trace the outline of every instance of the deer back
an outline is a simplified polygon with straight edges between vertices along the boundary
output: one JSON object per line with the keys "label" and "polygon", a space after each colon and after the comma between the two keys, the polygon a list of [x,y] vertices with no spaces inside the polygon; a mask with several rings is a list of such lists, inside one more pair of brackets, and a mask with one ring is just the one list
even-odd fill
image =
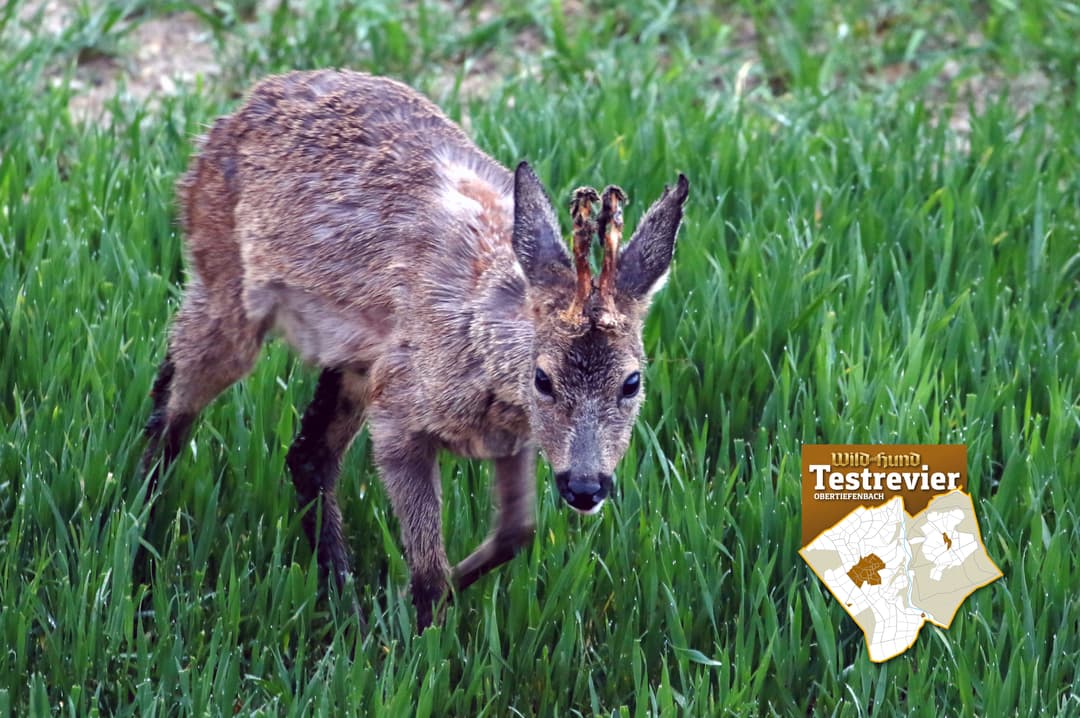
{"label": "deer back", "polygon": [[400,83],[359,73],[324,71],[271,77],[255,87],[240,110],[215,122],[179,190],[189,250],[198,277],[212,296],[239,297],[249,320],[276,327],[307,361],[320,366],[344,366],[366,371],[378,364],[381,384],[406,372],[415,397],[402,397],[398,411],[419,418],[444,417],[448,425],[462,426],[496,405],[522,403],[516,364],[528,363],[532,328],[522,312],[526,286],[512,248],[513,176],[481,151],[434,104]]}

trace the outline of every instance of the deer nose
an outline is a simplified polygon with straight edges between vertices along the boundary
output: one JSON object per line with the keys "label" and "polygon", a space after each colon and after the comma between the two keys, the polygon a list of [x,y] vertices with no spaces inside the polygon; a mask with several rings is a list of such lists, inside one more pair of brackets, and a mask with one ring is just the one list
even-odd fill
{"label": "deer nose", "polygon": [[557,487],[562,498],[575,510],[584,513],[595,513],[600,507],[611,491],[612,483],[612,477],[605,474],[576,476],[568,472],[561,472],[556,475]]}

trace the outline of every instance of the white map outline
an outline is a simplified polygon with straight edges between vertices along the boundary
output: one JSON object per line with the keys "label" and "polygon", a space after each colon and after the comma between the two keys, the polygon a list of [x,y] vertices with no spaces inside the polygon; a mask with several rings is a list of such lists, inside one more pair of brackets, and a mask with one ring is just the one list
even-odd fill
{"label": "white map outline", "polygon": [[[879,506],[856,508],[800,550],[800,555],[863,631],[870,660],[883,662],[906,651],[915,643],[923,625],[928,621],[943,628],[948,628],[960,606],[972,593],[1004,575],[986,552],[971,496],[961,489],[934,496],[924,509],[913,516],[907,513],[902,495],[897,495]],[[939,591],[931,596],[943,596],[956,603],[948,616],[935,614],[915,598],[916,588],[915,573],[932,564],[928,581],[939,582],[947,569],[963,568],[974,555],[976,561],[984,559],[994,571],[990,578],[967,584],[961,589]],[[886,565],[878,573],[879,583],[862,582],[857,586],[847,573],[872,553]],[[957,494],[964,497],[974,528],[974,534],[956,530],[967,517],[962,509],[935,510],[933,505]],[[825,561],[811,561],[814,552],[829,552],[839,558],[839,563],[820,570]],[[908,530],[921,526],[921,535],[908,536]],[[920,595],[925,595],[919,582]]]}

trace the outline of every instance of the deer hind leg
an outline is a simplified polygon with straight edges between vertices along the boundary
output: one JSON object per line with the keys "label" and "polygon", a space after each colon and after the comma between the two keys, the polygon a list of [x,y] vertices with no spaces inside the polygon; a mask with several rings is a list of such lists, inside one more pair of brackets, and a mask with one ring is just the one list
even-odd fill
{"label": "deer hind leg", "polygon": [[535,532],[536,490],[535,463],[535,448],[529,446],[517,454],[495,460],[495,466],[493,492],[496,504],[494,525],[488,537],[476,550],[454,567],[452,576],[456,590],[462,590],[496,567],[508,561],[532,540]]}
{"label": "deer hind leg", "polygon": [[336,499],[335,486],[340,472],[341,460],[363,423],[367,397],[368,382],[364,374],[330,368],[322,372],[312,401],[302,419],[300,432],[288,452],[286,462],[290,470],[302,509],[306,509],[302,519],[304,530],[312,546],[316,548],[319,565],[332,576],[340,590],[350,571],[349,553],[344,538],[342,516]]}
{"label": "deer hind leg", "polygon": [[142,461],[143,475],[148,478],[148,491],[153,492],[159,478],[178,455],[193,422],[202,409],[228,387],[249,373],[257,358],[265,331],[261,326],[248,320],[243,310],[238,291],[230,294],[236,300],[226,300],[224,307],[216,306],[196,278],[188,285],[181,308],[174,320],[166,356],[160,367],[152,389],[153,409],[145,430],[147,445]]}

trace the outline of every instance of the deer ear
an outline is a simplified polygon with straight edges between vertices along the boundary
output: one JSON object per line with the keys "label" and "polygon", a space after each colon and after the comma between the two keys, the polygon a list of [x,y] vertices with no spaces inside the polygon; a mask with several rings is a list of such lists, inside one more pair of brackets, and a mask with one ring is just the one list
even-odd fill
{"label": "deer ear", "polygon": [[680,174],[675,189],[666,187],[661,197],[652,205],[639,224],[630,241],[618,258],[616,277],[616,287],[619,293],[635,300],[646,300],[663,285],[673,254],[675,240],[683,215],[683,206],[688,196],[689,184],[685,175]]}
{"label": "deer ear", "polygon": [[512,245],[516,256],[530,284],[546,285],[562,280],[571,273],[571,262],[560,236],[558,223],[550,200],[541,182],[527,162],[521,162],[517,167],[514,178],[514,223],[512,237]]}

